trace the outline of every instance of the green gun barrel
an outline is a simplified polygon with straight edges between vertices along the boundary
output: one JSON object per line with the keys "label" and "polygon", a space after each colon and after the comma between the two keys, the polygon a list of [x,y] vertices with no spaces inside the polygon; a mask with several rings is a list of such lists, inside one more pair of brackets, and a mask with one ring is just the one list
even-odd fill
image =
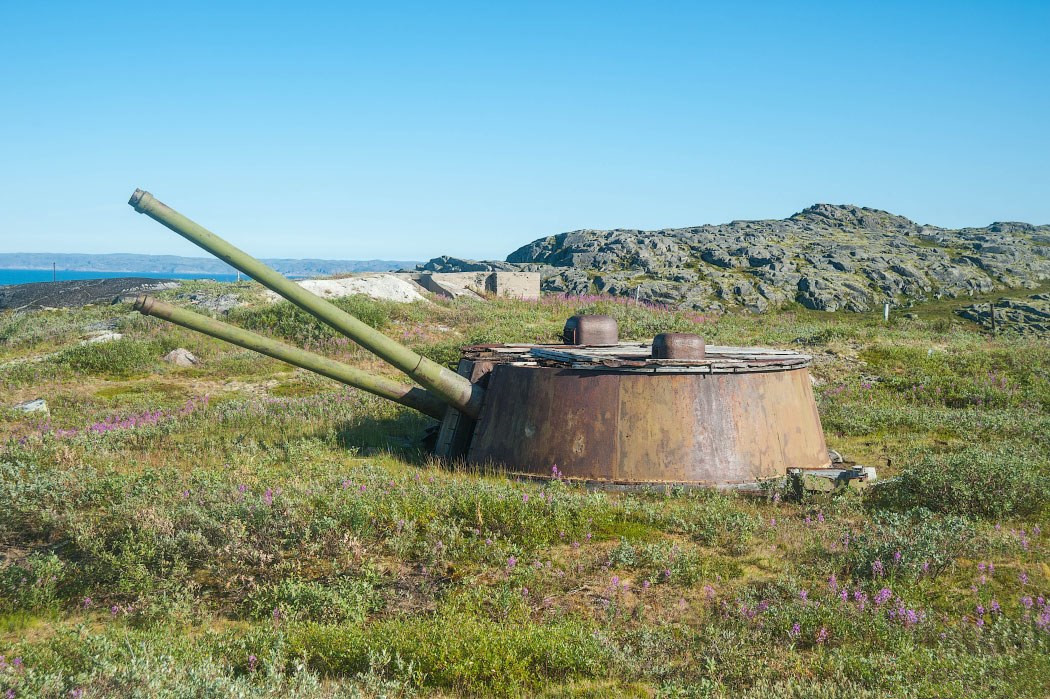
{"label": "green gun barrel", "polygon": [[484,389],[451,370],[436,363],[399,344],[331,303],[313,294],[238,248],[159,201],[148,192],[136,189],[128,202],[137,212],[145,214],[224,261],[324,322],[403,372],[456,409],[473,418],[478,418],[484,399]]}
{"label": "green gun barrel", "polygon": [[247,349],[255,351],[414,409],[440,420],[444,415],[447,406],[443,401],[419,387],[402,384],[387,378],[373,375],[303,349],[293,347],[258,334],[191,311],[173,306],[149,296],[139,296],[133,307],[142,314],[159,318]]}

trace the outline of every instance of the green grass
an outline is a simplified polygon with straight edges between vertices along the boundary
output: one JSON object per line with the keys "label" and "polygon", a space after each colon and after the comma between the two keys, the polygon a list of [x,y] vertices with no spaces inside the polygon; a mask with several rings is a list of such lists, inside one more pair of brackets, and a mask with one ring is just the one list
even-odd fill
{"label": "green grass", "polygon": [[[427,356],[451,363],[464,343],[556,340],[566,317],[580,311],[615,314],[624,338],[641,339],[666,330],[699,332],[712,344],[760,344],[800,349],[816,356],[812,374],[829,446],[893,479],[863,495],[809,497],[803,502],[751,500],[707,491],[592,493],[564,483],[521,482],[432,463],[418,440],[433,421],[361,393],[115,307],[0,315],[0,358],[29,359],[0,366],[0,406],[39,396],[48,399],[50,417],[0,411],[0,688],[20,696],[175,696],[922,697],[1043,697],[1050,678],[1050,638],[1037,598],[1049,596],[1050,350],[1045,340],[990,337],[939,302],[912,318],[788,311],[708,317],[601,298],[396,305],[354,298],[339,303]],[[382,366],[287,304],[243,307],[230,315],[239,323],[377,371]],[[113,320],[125,340],[81,346],[86,326]],[[159,361],[164,351],[185,346],[205,360],[200,367],[179,370]],[[200,283],[192,291],[221,296],[224,287]]]}

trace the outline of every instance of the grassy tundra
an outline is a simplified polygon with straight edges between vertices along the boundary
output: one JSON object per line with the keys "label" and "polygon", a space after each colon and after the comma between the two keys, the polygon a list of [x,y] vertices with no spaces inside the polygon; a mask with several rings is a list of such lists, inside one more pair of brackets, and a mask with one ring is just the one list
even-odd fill
{"label": "grassy tundra", "polygon": [[[430,462],[416,441],[432,421],[404,409],[239,349],[133,314],[127,306],[0,315],[0,548],[0,695],[20,697],[186,697],[529,696],[568,697],[1045,697],[1050,685],[1050,480],[1050,342],[989,336],[936,308],[913,319],[803,312],[708,317],[595,299],[397,305],[352,298],[339,302],[362,319],[437,361],[451,362],[462,344],[487,341],[553,341],[566,316],[583,311],[615,313],[624,337],[643,338],[664,330],[698,331],[711,343],[779,345],[815,354],[813,373],[829,446],[896,479],[864,494],[756,501],[712,492],[590,493],[564,482],[524,483]],[[236,309],[230,320],[376,371],[383,366],[284,302]],[[187,347],[204,361],[198,368],[175,369],[158,359],[174,347]],[[122,340],[79,345],[90,328],[115,327]],[[5,408],[39,396],[49,401],[50,417]],[[186,284],[198,293],[218,293],[216,284]],[[252,297],[253,286],[223,286]]]}

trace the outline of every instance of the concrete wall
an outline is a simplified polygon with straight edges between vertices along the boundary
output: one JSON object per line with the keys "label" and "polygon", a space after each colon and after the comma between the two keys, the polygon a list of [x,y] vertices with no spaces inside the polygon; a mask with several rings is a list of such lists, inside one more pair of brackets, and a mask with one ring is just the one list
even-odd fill
{"label": "concrete wall", "polygon": [[446,296],[478,295],[492,295],[528,299],[534,299],[540,297],[540,274],[535,272],[483,271],[481,272],[437,273],[426,272],[400,273],[396,276],[405,276],[429,291]]}

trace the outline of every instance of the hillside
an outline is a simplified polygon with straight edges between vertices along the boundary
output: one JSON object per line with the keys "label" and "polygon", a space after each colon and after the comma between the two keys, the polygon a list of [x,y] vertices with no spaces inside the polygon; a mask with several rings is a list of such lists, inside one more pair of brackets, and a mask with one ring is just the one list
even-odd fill
{"label": "hillside", "polygon": [[537,269],[544,273],[544,291],[574,294],[606,293],[701,310],[739,308],[759,312],[796,302],[810,309],[866,311],[887,301],[900,304],[932,298],[964,296],[1013,287],[1034,288],[1050,278],[1050,227],[1002,221],[983,228],[948,229],[924,225],[884,211],[848,205],[817,204],[782,220],[736,221],[725,224],[661,230],[579,230],[539,239],[512,252],[505,263],[482,263],[438,257],[423,267],[444,271],[483,267]]}

